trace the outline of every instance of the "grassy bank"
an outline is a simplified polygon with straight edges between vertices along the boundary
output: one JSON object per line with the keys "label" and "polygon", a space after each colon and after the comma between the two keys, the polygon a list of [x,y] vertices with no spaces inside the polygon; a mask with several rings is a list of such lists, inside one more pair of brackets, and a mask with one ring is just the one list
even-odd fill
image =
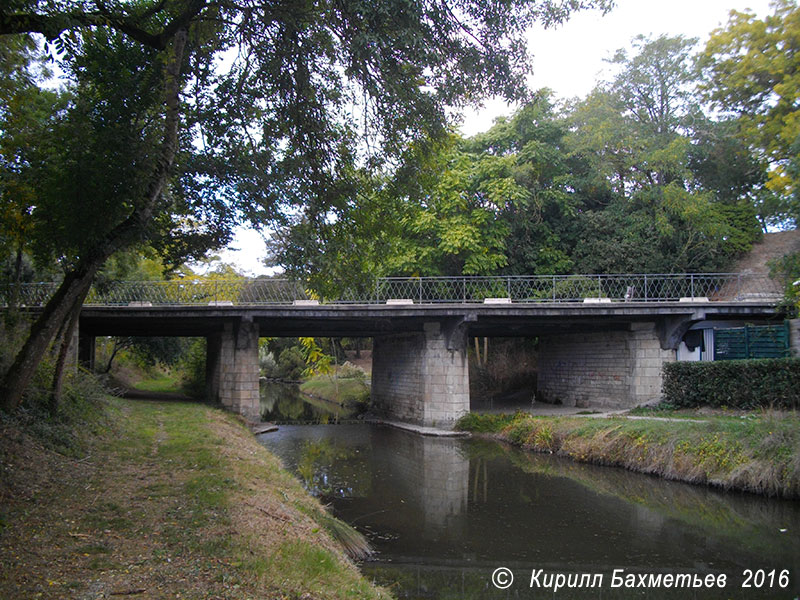
{"label": "grassy bank", "polygon": [[5,417],[0,426],[0,551],[4,558],[0,576],[0,598],[64,598],[109,597],[265,599],[322,598],[384,598],[389,596],[363,579],[332,534],[347,536],[347,527],[332,519],[324,510],[234,416],[206,406],[191,403],[128,401],[108,398],[102,418],[105,434],[87,434],[70,457],[53,449],[49,443],[32,434],[17,421]]}
{"label": "grassy bank", "polygon": [[734,416],[704,415],[687,418],[656,419],[553,417],[534,417],[526,414],[508,415],[467,415],[458,424],[458,429],[491,435],[527,450],[557,454],[582,462],[623,467],[630,470],[676,480],[789,498],[800,498],[800,417],[795,413],[778,413],[762,412]]}
{"label": "grassy bank", "polygon": [[344,406],[353,406],[368,403],[370,390],[364,379],[354,378],[341,378],[337,379],[331,376],[321,375],[308,380],[301,384],[300,391],[305,394]]}

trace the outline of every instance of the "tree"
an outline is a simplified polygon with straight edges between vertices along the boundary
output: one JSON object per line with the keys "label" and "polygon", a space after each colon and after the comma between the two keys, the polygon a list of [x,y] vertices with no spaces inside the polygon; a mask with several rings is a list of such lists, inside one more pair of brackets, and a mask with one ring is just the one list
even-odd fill
{"label": "tree", "polygon": [[2,278],[11,290],[8,296],[11,309],[16,305],[19,286],[23,278],[23,269],[32,270],[32,266],[26,258],[30,254],[33,222],[32,213],[35,201],[35,195],[32,183],[25,175],[26,165],[35,160],[38,150],[34,140],[43,138],[49,134],[53,113],[57,112],[61,103],[56,93],[38,88],[35,83],[37,76],[48,74],[37,57],[35,44],[26,37],[0,38],[0,258],[7,262],[7,271]]}
{"label": "tree", "polygon": [[[694,40],[663,37],[651,40],[639,36],[634,42],[638,52],[634,57],[618,51],[613,60],[620,70],[611,82],[597,88],[586,100],[577,104],[568,118],[571,132],[566,141],[570,156],[588,165],[576,188],[583,208],[564,237],[573,245],[576,268],[584,272],[638,271],[660,272],[716,270],[738,253],[746,250],[760,235],[751,202],[756,198],[752,191],[761,171],[753,168],[746,150],[729,142],[726,147],[718,139],[724,128],[706,118],[691,99],[696,80],[690,53]],[[723,179],[735,165],[749,169],[728,180]],[[723,160],[736,158],[735,163],[724,165]],[[625,251],[612,252],[614,246]]]}
{"label": "tree", "polygon": [[572,267],[572,261],[566,252],[560,236],[566,223],[576,216],[575,174],[580,171],[579,161],[569,161],[563,143],[567,130],[554,105],[550,91],[545,89],[538,91],[530,101],[509,118],[499,119],[490,130],[469,140],[466,145],[470,151],[480,155],[480,164],[487,165],[480,170],[484,177],[493,177],[497,167],[488,168],[492,165],[503,165],[503,188],[507,191],[498,220],[510,231],[505,246],[507,261],[504,272],[517,275],[567,273]]}
{"label": "tree", "polygon": [[715,30],[707,43],[700,60],[704,83],[700,87],[707,100],[717,108],[735,115],[739,126],[739,135],[757,150],[768,176],[765,187],[782,199],[780,203],[774,202],[767,222],[773,225],[795,225],[800,215],[800,109],[797,100],[800,95],[800,9],[793,0],[775,0],[773,14],[760,21],[752,13],[731,11],[727,27]]}
{"label": "tree", "polygon": [[[0,35],[41,33],[66,55],[75,97],[62,126],[78,135],[87,148],[70,163],[65,147],[52,147],[73,175],[87,169],[103,176],[101,210],[94,211],[81,253],[72,255],[63,282],[32,328],[30,336],[0,386],[5,409],[16,407],[40,359],[62,323],[73,322],[96,273],[112,253],[154,237],[166,252],[183,252],[226,239],[235,218],[242,216],[259,223],[279,220],[285,212],[304,211],[314,217],[343,202],[353,189],[346,175],[358,158],[372,162],[403,147],[410,136],[440,132],[447,106],[459,106],[488,92],[520,98],[527,64],[523,34],[533,20],[559,24],[578,8],[611,6],[610,0],[466,1],[455,10],[446,4],[425,4],[396,0],[324,3],[247,0],[234,4],[212,0],[146,0],[134,3],[20,0],[0,8]],[[65,199],[85,208],[87,198],[71,193],[87,179],[62,177],[45,181]],[[142,152],[133,158],[106,153],[104,139],[116,150],[126,141]],[[379,144],[383,152],[359,152],[359,139]],[[222,60],[232,60],[228,69],[220,67]],[[84,131],[79,123],[97,125]]]}

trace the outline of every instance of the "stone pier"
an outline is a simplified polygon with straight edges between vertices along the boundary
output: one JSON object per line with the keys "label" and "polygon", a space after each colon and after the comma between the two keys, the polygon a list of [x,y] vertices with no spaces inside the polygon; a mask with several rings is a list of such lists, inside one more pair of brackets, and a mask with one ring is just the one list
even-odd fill
{"label": "stone pier", "polygon": [[579,333],[540,337],[538,363],[538,392],[548,402],[560,402],[567,406],[623,408],[633,407],[660,397],[662,381],[661,370],[664,364],[675,360],[675,350],[663,349],[655,323],[632,323],[627,331]]}
{"label": "stone pier", "polygon": [[388,419],[430,427],[451,428],[458,418],[469,412],[469,378],[466,347],[466,333],[458,323],[438,322],[425,323],[423,332],[386,335],[374,337],[372,376],[372,400],[374,409]]}
{"label": "stone pier", "polygon": [[226,408],[252,419],[259,419],[259,381],[258,348],[259,326],[251,320],[239,319],[225,322],[222,331],[216,332],[207,337],[207,350],[206,373],[207,389],[211,400],[218,402]]}

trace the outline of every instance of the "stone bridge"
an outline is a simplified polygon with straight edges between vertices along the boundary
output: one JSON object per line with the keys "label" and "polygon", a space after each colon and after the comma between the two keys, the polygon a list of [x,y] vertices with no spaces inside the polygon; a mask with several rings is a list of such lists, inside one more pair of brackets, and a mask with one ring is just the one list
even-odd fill
{"label": "stone bridge", "polygon": [[[84,364],[93,365],[96,336],[191,336],[207,338],[207,388],[209,396],[231,410],[256,417],[259,407],[258,337],[373,337],[372,401],[376,409],[389,418],[419,425],[448,428],[470,408],[467,345],[468,337],[535,337],[539,338],[538,391],[548,400],[628,408],[660,395],[662,364],[676,359],[676,347],[693,323],[708,320],[764,321],[774,317],[781,290],[768,278],[735,274],[647,275],[502,277],[385,278],[377,280],[373,289],[330,302],[310,299],[302,286],[282,279],[117,282],[91,291],[79,317],[79,358]],[[32,308],[45,303],[55,284],[32,284],[14,292],[18,302]],[[6,302],[0,289],[0,306]]]}

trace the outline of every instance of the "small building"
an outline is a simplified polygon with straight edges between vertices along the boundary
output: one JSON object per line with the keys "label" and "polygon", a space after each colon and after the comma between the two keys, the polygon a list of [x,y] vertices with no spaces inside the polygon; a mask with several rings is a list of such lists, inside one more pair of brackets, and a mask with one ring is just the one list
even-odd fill
{"label": "small building", "polygon": [[677,350],[677,361],[701,361],[732,360],[754,358],[781,358],[791,356],[791,329],[789,321],[764,325],[755,325],[738,321],[701,321],[693,325],[685,334]]}

